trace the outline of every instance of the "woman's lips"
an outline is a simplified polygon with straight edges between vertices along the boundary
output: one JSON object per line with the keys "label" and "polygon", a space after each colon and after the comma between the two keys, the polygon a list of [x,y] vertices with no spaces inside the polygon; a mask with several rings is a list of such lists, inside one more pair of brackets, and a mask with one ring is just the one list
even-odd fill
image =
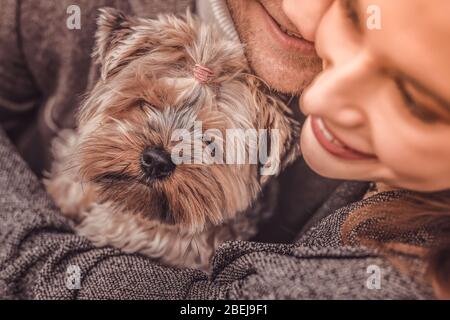
{"label": "woman's lips", "polygon": [[337,157],[348,160],[371,160],[376,159],[376,156],[360,152],[348,146],[336,137],[326,126],[322,119],[317,117],[311,117],[312,130],[316,138],[319,142],[323,148],[331,154]]}
{"label": "woman's lips", "polygon": [[[263,5],[261,5],[268,26],[268,30],[272,37],[276,41],[287,50],[291,51],[293,50],[306,56],[313,56],[317,55],[315,48],[314,43],[306,40],[296,33],[285,30],[287,32],[283,32],[281,29],[282,27],[276,21],[268,12]],[[290,33],[291,35],[286,34]]]}

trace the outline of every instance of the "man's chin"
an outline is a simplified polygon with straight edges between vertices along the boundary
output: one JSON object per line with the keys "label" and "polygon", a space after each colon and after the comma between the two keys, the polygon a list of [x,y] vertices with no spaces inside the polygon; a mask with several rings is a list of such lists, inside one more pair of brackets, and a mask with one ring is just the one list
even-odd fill
{"label": "man's chin", "polygon": [[302,79],[297,79],[294,81],[286,81],[286,79],[281,77],[274,77],[271,75],[265,75],[259,72],[255,71],[255,73],[265,81],[271,90],[283,94],[296,96],[294,95],[300,95],[309,84],[311,83],[312,79],[304,79],[302,82]]}
{"label": "man's chin", "polygon": [[[295,95],[299,94],[311,83],[313,79],[321,70],[321,61],[318,56],[298,47],[294,46],[290,48],[274,34],[272,30],[273,26],[268,18],[267,9],[274,15],[282,16],[281,0],[227,0],[228,6],[240,39],[245,45],[246,55],[253,71],[275,91],[282,93]],[[261,3],[264,2],[265,6]]]}
{"label": "man's chin", "polygon": [[312,82],[314,78],[321,70],[320,65],[320,61],[317,61],[318,63],[300,68],[294,68],[296,67],[289,68],[289,64],[279,66],[278,70],[274,68],[273,64],[267,63],[250,62],[251,67],[255,74],[259,77],[274,91],[284,94],[293,95],[300,95],[306,87]]}

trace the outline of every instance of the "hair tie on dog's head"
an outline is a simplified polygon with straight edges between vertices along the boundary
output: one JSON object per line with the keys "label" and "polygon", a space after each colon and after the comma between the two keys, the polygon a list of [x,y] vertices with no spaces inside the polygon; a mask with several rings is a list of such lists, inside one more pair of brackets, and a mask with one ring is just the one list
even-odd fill
{"label": "hair tie on dog's head", "polygon": [[196,64],[193,68],[193,70],[194,78],[202,84],[205,84],[209,82],[214,78],[214,74],[212,70],[205,66],[198,64]]}

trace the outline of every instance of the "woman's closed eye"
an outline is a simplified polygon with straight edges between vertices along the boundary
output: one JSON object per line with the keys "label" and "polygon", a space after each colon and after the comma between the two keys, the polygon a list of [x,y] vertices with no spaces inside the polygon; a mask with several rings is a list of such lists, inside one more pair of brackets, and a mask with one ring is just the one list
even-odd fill
{"label": "woman's closed eye", "polygon": [[361,28],[359,12],[358,7],[358,2],[353,0],[340,0],[340,7],[345,18],[349,20],[351,23],[354,29],[358,31],[362,31]]}
{"label": "woman's closed eye", "polygon": [[437,123],[440,119],[439,115],[431,110],[427,106],[422,104],[417,96],[417,94],[412,86],[406,83],[400,79],[396,79],[396,84],[403,98],[404,104],[413,115],[420,120],[426,123]]}
{"label": "woman's closed eye", "polygon": [[439,99],[425,92],[412,83],[406,80],[402,80],[401,78],[397,78],[396,81],[397,86],[402,95],[405,105],[412,114],[420,120],[428,124],[433,124],[439,122],[450,123],[450,108],[446,107]]}

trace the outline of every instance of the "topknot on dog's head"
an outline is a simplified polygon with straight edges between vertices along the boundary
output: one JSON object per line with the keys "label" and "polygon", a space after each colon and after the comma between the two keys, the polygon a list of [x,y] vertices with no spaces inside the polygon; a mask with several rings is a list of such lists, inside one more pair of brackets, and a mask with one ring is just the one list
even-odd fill
{"label": "topknot on dog's head", "polygon": [[[228,80],[232,79],[238,74],[247,69],[247,65],[244,55],[242,45],[238,42],[228,39],[212,25],[203,24],[188,11],[184,17],[180,18],[173,15],[161,15],[156,19],[149,19],[129,17],[118,10],[111,8],[103,8],[97,21],[98,27],[96,35],[96,47],[93,54],[101,66],[101,73],[103,81],[117,73],[136,59],[147,56],[151,71],[157,77],[167,76],[166,72],[172,73],[168,76],[184,77],[191,76],[198,84],[216,86]],[[162,65],[168,67],[163,71]],[[152,59],[155,65],[152,67]]]}

